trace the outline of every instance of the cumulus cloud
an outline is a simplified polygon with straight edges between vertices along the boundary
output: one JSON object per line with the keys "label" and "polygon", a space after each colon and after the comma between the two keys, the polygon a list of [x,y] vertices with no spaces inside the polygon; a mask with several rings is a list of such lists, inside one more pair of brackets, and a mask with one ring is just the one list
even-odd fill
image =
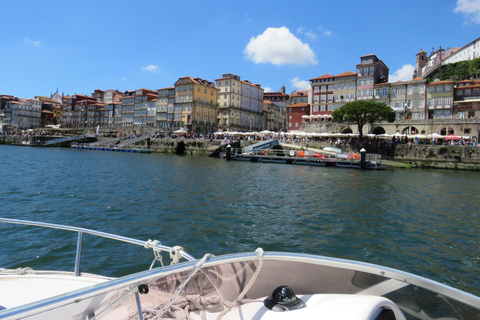
{"label": "cumulus cloud", "polygon": [[389,75],[389,81],[387,82],[393,83],[399,81],[397,80],[406,81],[412,80],[412,78],[415,68],[413,65],[408,64],[403,66],[399,69],[395,71],[393,75]]}
{"label": "cumulus cloud", "polygon": [[25,38],[25,44],[36,47],[40,47],[42,44],[42,42],[40,41],[34,41],[28,38]]}
{"label": "cumulus cloud", "polygon": [[263,90],[264,88],[264,92],[272,92],[272,89],[269,87],[264,87]]}
{"label": "cumulus cloud", "polygon": [[245,57],[257,64],[262,63],[270,63],[276,65],[293,64],[298,65],[317,64],[318,62],[314,53],[307,43],[304,43],[292,34],[288,28],[284,27],[278,28],[268,28],[261,34],[256,37],[251,38],[244,51]]}
{"label": "cumulus cloud", "polygon": [[480,24],[480,0],[457,0],[457,3],[454,12],[458,13],[459,12],[464,14],[470,18],[473,23]]}
{"label": "cumulus cloud", "polygon": [[161,72],[158,66],[154,65],[149,65],[145,67],[142,67],[141,70],[144,71],[155,73],[161,73]]}
{"label": "cumulus cloud", "polygon": [[291,80],[289,80],[291,83],[293,88],[301,90],[310,88],[310,82],[306,80],[300,80],[300,78],[298,77],[296,77]]}

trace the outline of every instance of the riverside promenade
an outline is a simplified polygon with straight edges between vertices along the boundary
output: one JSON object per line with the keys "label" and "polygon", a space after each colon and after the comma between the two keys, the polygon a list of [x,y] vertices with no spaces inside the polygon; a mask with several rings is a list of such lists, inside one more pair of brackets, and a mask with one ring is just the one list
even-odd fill
{"label": "riverside promenade", "polygon": [[[480,171],[480,147],[464,145],[438,145],[397,143],[393,146],[388,147],[388,156],[375,150],[370,144],[365,146],[369,152],[382,154],[382,161],[388,167],[411,168],[428,168],[461,170]],[[224,151],[226,139],[197,139],[153,137],[139,142],[139,146],[149,148],[152,153],[178,153],[178,143],[182,144],[184,148],[182,154],[192,155],[215,156]],[[281,147],[285,149],[293,149],[319,151],[326,147],[334,147],[341,148],[344,153],[356,152],[349,143],[342,143],[338,146],[330,140],[317,141],[313,140],[304,141],[300,140],[295,142],[281,143]],[[58,139],[60,136],[12,135],[1,134],[0,139],[0,144],[27,146],[39,146],[51,139]],[[259,141],[244,139],[240,140],[236,139],[228,141],[237,144],[240,149]],[[108,139],[99,137],[98,142]]]}

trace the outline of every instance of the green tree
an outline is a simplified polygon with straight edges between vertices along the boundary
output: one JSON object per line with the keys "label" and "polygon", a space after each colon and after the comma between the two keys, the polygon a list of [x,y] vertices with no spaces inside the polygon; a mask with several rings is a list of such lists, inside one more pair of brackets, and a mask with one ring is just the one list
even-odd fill
{"label": "green tree", "polygon": [[370,100],[360,100],[347,103],[332,113],[332,121],[339,122],[345,122],[354,123],[358,126],[360,142],[363,138],[363,127],[368,123],[372,124],[380,120],[386,120],[390,122],[395,121],[396,114],[389,106],[384,103],[375,102]]}

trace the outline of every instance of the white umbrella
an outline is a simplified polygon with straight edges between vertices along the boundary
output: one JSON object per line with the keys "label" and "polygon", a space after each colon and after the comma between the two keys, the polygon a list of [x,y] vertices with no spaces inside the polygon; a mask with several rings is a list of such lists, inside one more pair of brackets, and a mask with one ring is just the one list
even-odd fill
{"label": "white umbrella", "polygon": [[421,134],[417,134],[415,135],[407,135],[408,138],[411,139],[413,138],[414,140],[414,138],[423,139],[427,138],[427,136]]}
{"label": "white umbrella", "polygon": [[432,133],[434,134],[430,134],[426,135],[426,138],[432,139],[433,138],[444,138],[444,136],[436,133]]}
{"label": "white umbrella", "polygon": [[187,131],[182,129],[180,129],[173,132],[175,133],[182,134],[183,133],[187,133]]}

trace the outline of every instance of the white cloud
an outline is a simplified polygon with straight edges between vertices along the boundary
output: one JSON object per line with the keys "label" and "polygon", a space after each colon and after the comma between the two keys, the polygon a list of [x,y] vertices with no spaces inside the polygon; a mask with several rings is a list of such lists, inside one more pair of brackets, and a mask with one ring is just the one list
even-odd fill
{"label": "white cloud", "polygon": [[310,30],[305,30],[305,28],[301,27],[299,28],[298,28],[296,33],[299,34],[303,34],[308,38],[309,38],[313,40],[317,38],[317,34]]}
{"label": "white cloud", "polygon": [[331,36],[332,32],[327,30],[322,33],[326,36]]}
{"label": "white cloud", "polygon": [[28,39],[30,38],[25,38],[25,44],[36,47],[40,47],[42,44],[42,42],[40,41],[35,41]]}
{"label": "white cloud", "polygon": [[287,27],[282,27],[278,28],[268,28],[260,35],[251,38],[244,51],[245,57],[257,63],[271,63],[275,65],[293,64],[298,65],[317,64],[318,62],[314,53],[307,43],[304,43],[292,34]]}
{"label": "white cloud", "polygon": [[392,75],[389,75],[389,81],[387,82],[393,83],[399,81],[397,80],[407,81],[412,80],[413,75],[415,68],[413,65],[408,64],[403,66],[399,69]]}
{"label": "white cloud", "polygon": [[161,73],[161,72],[158,66],[154,65],[149,65],[145,67],[142,67],[141,70],[144,71],[155,73]]}
{"label": "white cloud", "polygon": [[309,81],[304,80],[300,80],[300,78],[298,77],[293,78],[295,79],[289,80],[291,83],[293,88],[301,90],[310,88],[311,86]]}
{"label": "white cloud", "polygon": [[480,0],[457,0],[457,3],[454,12],[459,12],[465,14],[466,16],[471,17],[471,21],[477,24],[480,24]]}
{"label": "white cloud", "polygon": [[264,88],[264,92],[272,92],[272,89],[269,87],[264,87],[263,90]]}

